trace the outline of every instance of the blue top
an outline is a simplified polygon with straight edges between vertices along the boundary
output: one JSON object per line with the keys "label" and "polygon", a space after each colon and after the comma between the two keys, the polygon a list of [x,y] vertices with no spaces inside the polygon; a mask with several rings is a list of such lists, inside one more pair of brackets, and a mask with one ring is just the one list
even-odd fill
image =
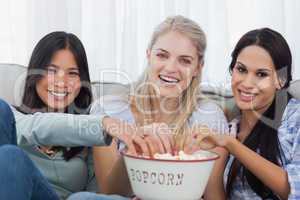
{"label": "blue top", "polygon": [[[283,167],[286,171],[288,175],[288,181],[290,185],[290,193],[288,199],[291,200],[300,200],[300,101],[295,99],[291,99],[288,104],[283,115],[281,124],[278,130],[278,135],[279,139],[285,159],[283,165]],[[241,179],[241,170],[233,184],[233,189],[231,199],[237,200],[244,199],[258,200],[262,199],[250,188],[246,181],[243,186]],[[229,169],[233,160],[232,154],[228,163],[225,170],[224,177],[225,182],[226,182]],[[235,121],[233,125],[237,123]]]}

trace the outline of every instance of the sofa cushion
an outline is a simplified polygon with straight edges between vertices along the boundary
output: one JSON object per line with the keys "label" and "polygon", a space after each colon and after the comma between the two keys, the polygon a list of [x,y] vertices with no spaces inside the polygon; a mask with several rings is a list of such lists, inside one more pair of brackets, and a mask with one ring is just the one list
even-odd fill
{"label": "sofa cushion", "polygon": [[113,82],[92,82],[92,88],[93,98],[96,99],[100,98],[101,96],[114,95],[120,95],[125,94],[123,95],[129,94],[130,89],[130,85],[126,84],[117,83]]}
{"label": "sofa cushion", "polygon": [[[23,93],[24,82],[26,75],[26,67],[21,65],[13,64],[0,64],[0,98],[2,98],[12,105],[20,105],[21,100]],[[238,114],[238,110],[234,102],[231,92],[221,87],[217,87],[206,85],[205,86],[201,85],[203,94],[202,98],[208,98],[214,101],[224,110],[225,114],[229,120],[233,118]],[[109,82],[92,82],[92,90],[94,99],[97,99],[104,95],[125,95],[129,93],[130,89],[130,85],[126,84],[117,83]],[[300,90],[297,88],[300,88],[300,80],[294,80],[291,84],[289,91],[295,98],[300,99]]]}
{"label": "sofa cushion", "polygon": [[13,105],[19,105],[23,94],[24,82],[27,72],[26,67],[21,65],[15,64],[0,64],[0,98],[4,99],[4,100]]}

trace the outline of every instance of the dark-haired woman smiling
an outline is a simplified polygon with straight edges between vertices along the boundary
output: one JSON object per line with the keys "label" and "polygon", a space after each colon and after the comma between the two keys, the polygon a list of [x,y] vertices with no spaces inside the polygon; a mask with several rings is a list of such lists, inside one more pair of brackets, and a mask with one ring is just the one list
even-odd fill
{"label": "dark-haired woman smiling", "polygon": [[[53,186],[61,198],[65,198],[72,192],[85,189],[90,180],[86,162],[85,150],[82,146],[87,146],[96,143],[97,138],[92,133],[87,134],[82,127],[82,138],[80,135],[71,137],[71,134],[78,133],[76,121],[71,118],[64,120],[60,119],[61,113],[78,114],[86,114],[92,101],[92,96],[90,86],[90,81],[87,60],[84,49],[80,41],[75,35],[62,32],[54,32],[47,35],[39,41],[33,52],[29,63],[25,86],[24,94],[21,106],[16,109],[20,112],[15,112],[17,132],[18,144],[29,156]],[[57,115],[58,117],[43,119],[45,116],[39,114],[48,112],[51,115]],[[63,122],[71,128],[67,129],[61,122]],[[100,119],[98,116],[97,122],[98,124]],[[81,176],[73,176],[78,173]],[[34,116],[35,120],[31,120]]]}
{"label": "dark-haired woman smiling", "polygon": [[[292,78],[291,72],[292,66],[292,56],[288,45],[285,39],[277,32],[266,28],[251,31],[245,34],[238,42],[232,54],[232,61],[230,65],[230,70],[232,73],[232,89],[236,103],[241,112],[240,116],[232,122],[231,132],[237,136],[235,137],[223,135],[209,135],[200,143],[203,148],[211,148],[217,146],[225,147],[231,155],[229,160],[226,165],[225,173],[226,191],[224,191],[224,187],[213,187],[213,184],[206,189],[205,199],[245,199],[249,200],[270,199],[300,199],[300,113],[300,101],[293,98],[286,92]],[[221,177],[215,179],[215,183],[223,182]],[[219,167],[220,170],[224,170],[225,162],[223,167]]]}
{"label": "dark-haired woman smiling", "polygon": [[[62,32],[54,32],[47,35],[39,41],[33,52],[29,63],[22,105],[13,110],[15,115],[16,131],[9,131],[7,135],[1,133],[0,142],[1,147],[0,158],[1,167],[0,174],[0,199],[20,200],[41,199],[65,199],[72,193],[89,189],[93,184],[93,174],[91,169],[88,149],[82,146],[98,146],[110,144],[112,137],[116,137],[125,142],[132,153],[136,153],[133,147],[133,142],[145,148],[146,144],[136,133],[135,127],[115,119],[102,115],[87,115],[92,99],[87,59],[84,48],[80,40],[73,34]],[[11,145],[17,143],[19,147]],[[123,134],[126,127],[127,133]]]}

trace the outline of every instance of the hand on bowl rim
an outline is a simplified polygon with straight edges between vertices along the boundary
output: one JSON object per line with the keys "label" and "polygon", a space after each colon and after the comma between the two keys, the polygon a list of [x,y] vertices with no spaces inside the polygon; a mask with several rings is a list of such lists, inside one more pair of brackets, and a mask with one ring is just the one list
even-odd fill
{"label": "hand on bowl rim", "polygon": [[209,129],[210,128],[204,127],[205,128],[201,130],[203,131],[197,131],[192,134],[190,138],[189,136],[190,144],[185,146],[187,147],[185,150],[185,152],[193,153],[194,152],[201,149],[202,150],[211,150],[215,148],[216,147],[221,147],[226,148],[227,145],[229,140],[234,138],[235,137],[229,134],[219,134],[217,131]]}

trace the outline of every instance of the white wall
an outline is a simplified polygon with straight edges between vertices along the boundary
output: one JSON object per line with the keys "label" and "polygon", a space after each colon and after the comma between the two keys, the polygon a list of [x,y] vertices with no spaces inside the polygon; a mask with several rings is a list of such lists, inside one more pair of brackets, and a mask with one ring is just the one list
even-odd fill
{"label": "white wall", "polygon": [[[294,0],[183,0],[72,0],[0,0],[0,62],[16,63],[27,65],[32,50],[37,41],[46,34],[55,30],[63,30],[74,33],[80,37],[85,45],[90,66],[90,72],[93,80],[99,80],[127,82],[136,79],[145,67],[145,50],[153,28],[167,16],[177,14],[182,14],[198,22],[207,34],[208,40],[208,46],[204,71],[203,80],[220,85],[224,85],[229,82],[228,66],[230,61],[230,53],[240,36],[251,29],[263,27],[270,27],[282,33],[288,41],[292,50],[294,65],[294,77],[300,79],[300,64],[300,26],[296,23],[300,16],[300,1]],[[113,72],[119,71],[118,76]]]}

